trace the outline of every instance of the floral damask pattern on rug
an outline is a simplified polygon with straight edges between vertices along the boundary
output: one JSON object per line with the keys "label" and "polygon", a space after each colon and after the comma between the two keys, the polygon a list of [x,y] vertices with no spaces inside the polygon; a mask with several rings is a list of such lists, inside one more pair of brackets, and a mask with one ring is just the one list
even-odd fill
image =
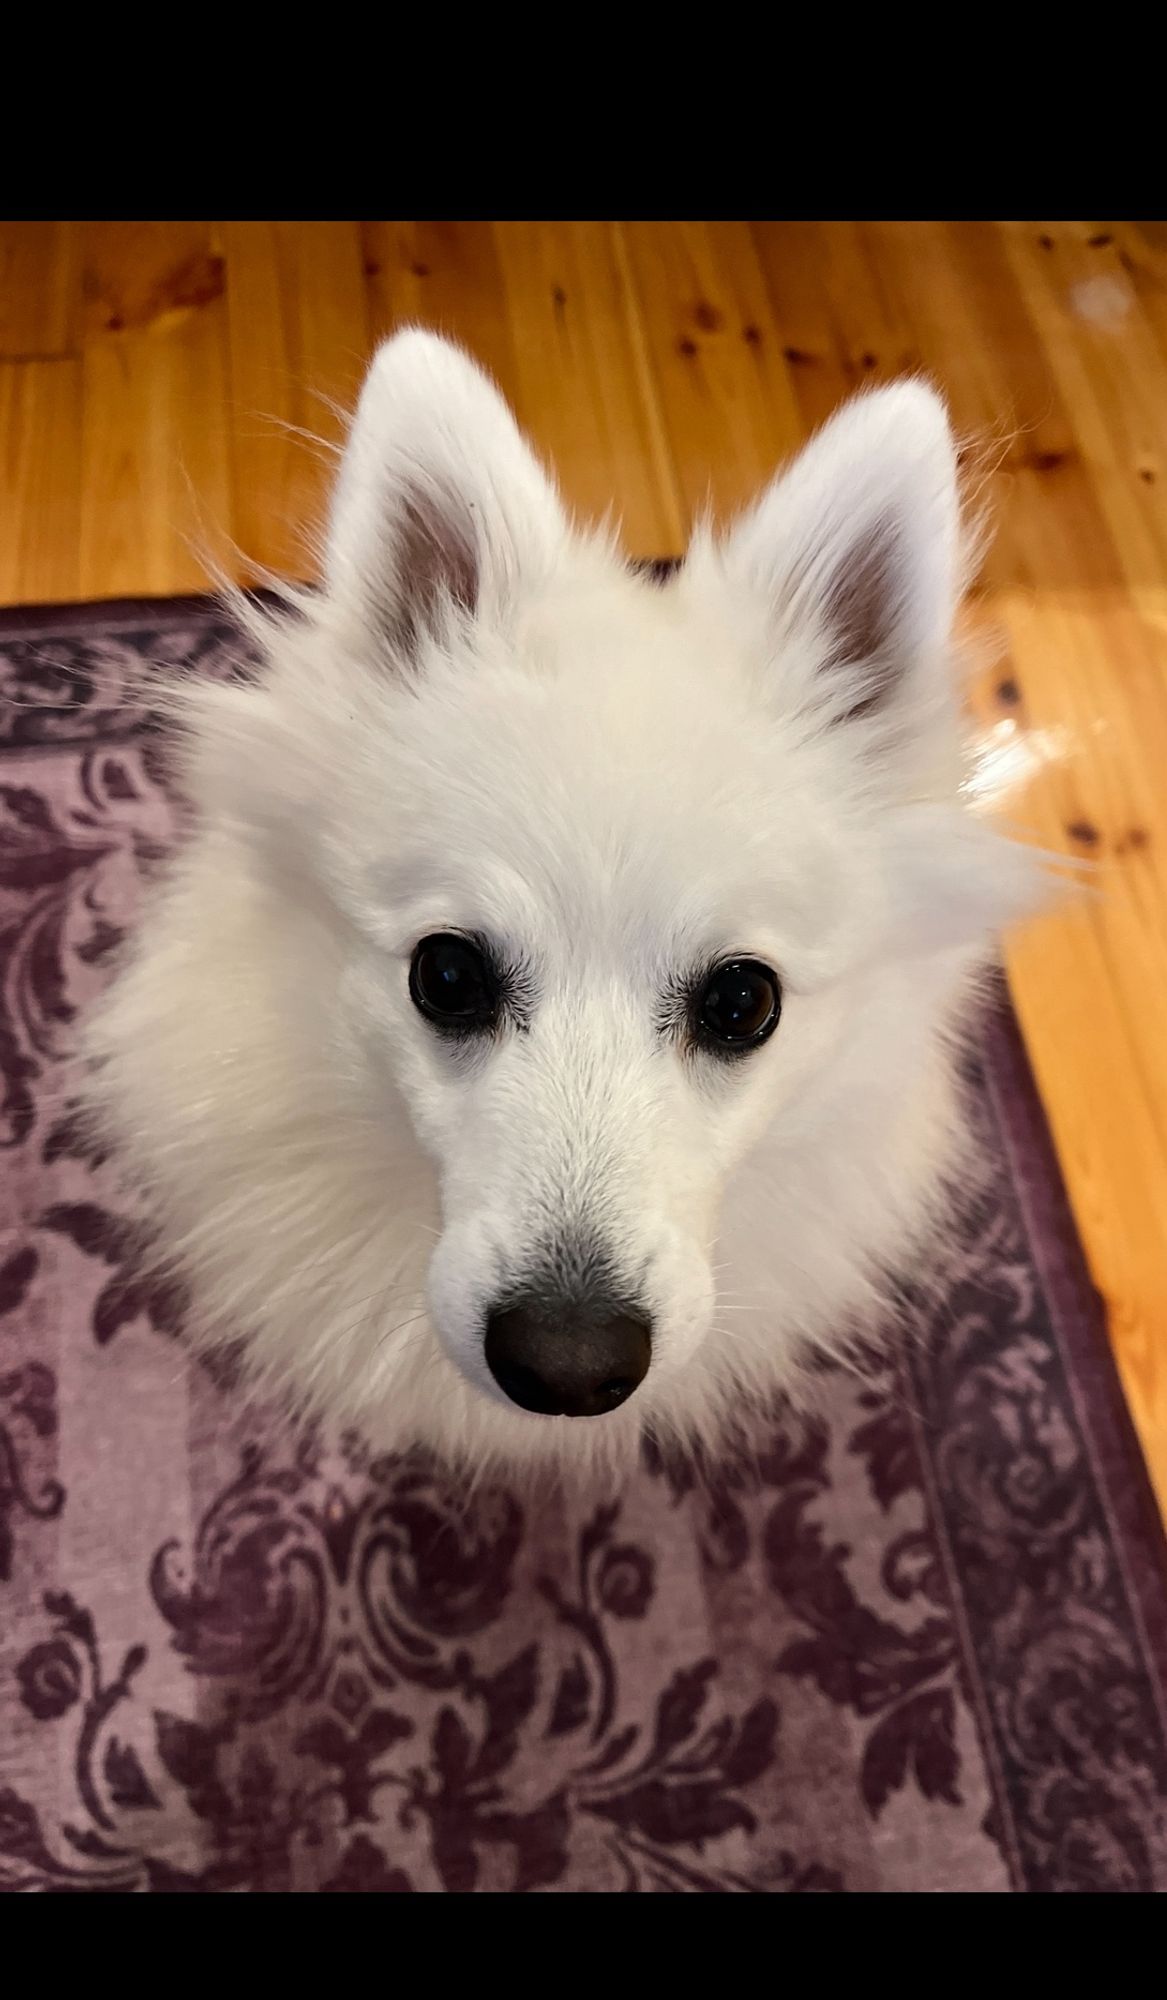
{"label": "floral damask pattern on rug", "polygon": [[500,1484],[462,1495],[424,1455],[382,1456],[359,1434],[300,1433],[183,1353],[184,1297],[137,1271],[138,1222],[112,1163],[88,1148],[71,1110],[70,1032],[136,917],[141,890],[180,837],[181,817],[148,687],[153,669],[231,674],[242,654],[221,612],[193,602],[9,615],[0,630],[0,1888],[57,1892],[362,1891],[837,1892],[876,1889],[1146,1889],[1167,1887],[1164,1551],[1016,1036],[1003,1002],[970,1069],[970,1111],[984,1126],[989,1178],[956,1221],[925,1295],[903,1289],[900,1337],[863,1375],[825,1370],[813,1414],[775,1409],[765,1445],[712,1466],[646,1457],[623,1492],[525,1494]]}

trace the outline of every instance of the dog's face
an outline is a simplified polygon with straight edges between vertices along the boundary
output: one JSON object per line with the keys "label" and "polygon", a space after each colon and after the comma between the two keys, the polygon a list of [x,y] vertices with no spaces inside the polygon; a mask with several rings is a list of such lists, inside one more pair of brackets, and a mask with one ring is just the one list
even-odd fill
{"label": "dog's face", "polygon": [[[427,1394],[450,1401],[464,1443],[478,1407],[491,1436],[529,1449],[554,1418],[684,1422],[698,1400],[763,1387],[799,1335],[830,1336],[822,1315],[851,1308],[906,1219],[933,1141],[920,1091],[956,974],[1011,903],[1008,850],[967,818],[958,797],[956,702],[948,652],[959,557],[954,455],[941,404],[918,384],[867,397],[840,415],[719,548],[702,536],[679,573],[663,583],[630,574],[603,543],[578,538],[496,393],[462,355],[428,336],[407,333],[382,349],[367,383],[335,496],[323,595],[299,629],[275,644],[266,685],[210,707],[195,780],[207,813],[241,828],[285,930],[282,980],[312,1074],[379,1131],[418,1184],[379,1217],[368,1164],[332,1165],[318,1213],[352,1220],[352,1266],[367,1301],[383,1225],[385,1269],[410,1268],[399,1238],[409,1232],[425,1313]],[[345,1368],[349,1405],[392,1400],[392,1343],[369,1339]],[[270,1096],[298,1089],[290,1058]],[[286,946],[310,911],[313,945]]]}
{"label": "dog's face", "polygon": [[346,978],[347,1021],[370,1069],[390,1074],[439,1177],[442,1229],[428,1269],[428,1298],[445,1352],[477,1387],[534,1411],[603,1415],[633,1392],[650,1363],[657,1377],[684,1368],[712,1323],[714,1249],[726,1179],[806,1075],[826,1063],[848,1016],[843,995],[826,989],[832,971],[864,929],[863,903],[875,887],[837,837],[799,759],[758,738],[758,712],[731,672],[709,673],[709,651],[726,640],[677,599],[620,582],[571,608],[552,595],[514,634],[508,659],[437,665],[377,752],[381,781],[373,802],[368,778],[347,789],[344,878],[330,878],[362,941]]}

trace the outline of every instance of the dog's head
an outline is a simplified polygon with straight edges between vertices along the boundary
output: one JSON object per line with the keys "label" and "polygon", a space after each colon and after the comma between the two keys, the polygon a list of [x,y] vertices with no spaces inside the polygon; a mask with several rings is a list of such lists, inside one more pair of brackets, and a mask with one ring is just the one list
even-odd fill
{"label": "dog's head", "polygon": [[[271,643],[271,669],[258,689],[214,696],[200,729],[195,785],[210,825],[227,828],[264,900],[242,952],[277,957],[282,998],[265,1015],[268,1040],[297,1039],[266,1095],[287,1124],[287,1097],[314,1089],[383,1140],[399,1171],[377,1188],[377,1145],[332,1146],[312,1215],[311,1177],[290,1213],[318,1265],[324,1228],[340,1246],[324,1263],[353,1355],[330,1365],[351,1406],[392,1404],[395,1299],[365,1312],[360,1345],[344,1272],[402,1272],[413,1255],[428,1319],[400,1337],[414,1373],[408,1421],[425,1424],[418,1384],[464,1439],[477,1408],[496,1443],[638,1426],[641,1416],[677,1423],[775,1379],[798,1336],[839,1332],[926,1197],[946,1113],[938,1035],[964,971],[1027,877],[962,805],[950,629],[962,563],[954,452],[941,402],[917,382],[867,395],[843,410],[722,543],[703,533],[673,578],[633,575],[602,539],[579,535],[495,390],[462,354],[431,336],[408,331],[380,350],[365,387],[334,498],[321,597]],[[282,1295],[313,1296],[313,1263],[288,1232]]]}

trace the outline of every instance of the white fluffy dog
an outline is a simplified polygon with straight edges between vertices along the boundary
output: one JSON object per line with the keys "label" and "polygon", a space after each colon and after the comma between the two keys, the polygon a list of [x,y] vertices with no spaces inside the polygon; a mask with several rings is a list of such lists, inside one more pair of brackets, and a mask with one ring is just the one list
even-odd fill
{"label": "white fluffy dog", "polygon": [[334,497],[322,591],[259,615],[265,664],[249,684],[182,689],[196,827],[89,1032],[97,1112],[141,1171],[166,1255],[193,1285],[192,1337],[207,1345],[243,1336],[259,1379],[394,1446],[421,1439],[464,1462],[620,1459],[644,1434],[709,1442],[796,1377],[807,1354],[839,1346],[878,1317],[890,1274],[918,1256],[961,1152],[956,1036],[996,929],[1030,902],[1033,860],[972,817],[962,792],[960,706],[951,630],[963,564],[954,449],[941,401],[916,381],[863,396],[844,408],[720,543],[704,532],[667,582],[632,573],[606,540],[576,531],[494,387],[451,345],[411,329],[381,348],[366,382]]}

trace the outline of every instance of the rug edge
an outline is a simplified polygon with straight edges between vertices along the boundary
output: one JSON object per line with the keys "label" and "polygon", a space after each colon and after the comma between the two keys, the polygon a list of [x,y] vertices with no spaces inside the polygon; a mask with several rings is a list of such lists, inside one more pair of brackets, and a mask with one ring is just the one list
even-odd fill
{"label": "rug edge", "polygon": [[[1000,1002],[986,1014],[983,1032],[987,1060],[998,1086],[997,1113],[1018,1152],[1026,1154],[1039,1171],[1014,1178],[1035,1250],[1039,1241],[1054,1245],[1064,1276],[1057,1297],[1045,1286],[1047,1305],[1073,1379],[1082,1391],[1076,1411],[1089,1442],[1096,1477],[1103,1483],[1109,1513],[1127,1554],[1126,1582],[1133,1591],[1157,1681],[1160,1705],[1167,1709],[1167,1533],[1142,1446],[1124,1392],[1109,1333],[1104,1301],[1091,1275],[1033,1069],[1005,978],[1002,974]],[[1066,1310],[1066,1294],[1073,1298],[1073,1310]]]}

